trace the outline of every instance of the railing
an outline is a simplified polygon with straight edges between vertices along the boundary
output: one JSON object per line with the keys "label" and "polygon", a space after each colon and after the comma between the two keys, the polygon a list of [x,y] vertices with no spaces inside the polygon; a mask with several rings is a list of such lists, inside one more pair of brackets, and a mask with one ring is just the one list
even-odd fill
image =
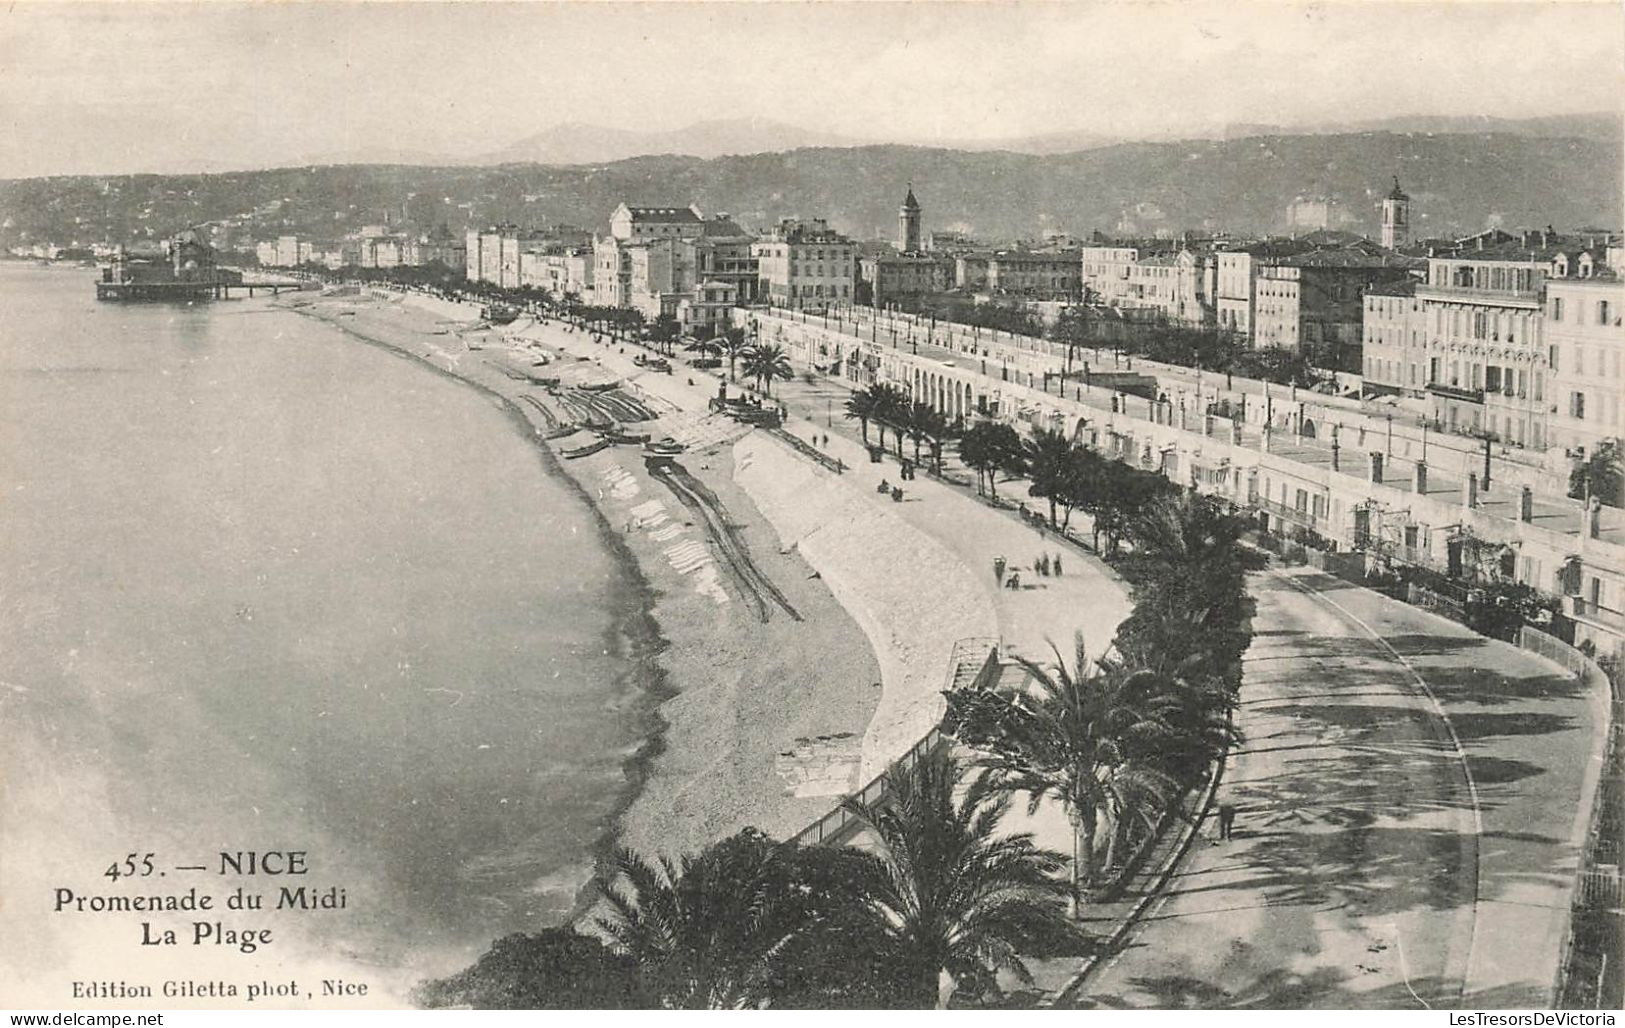
{"label": "railing", "polygon": [[[937,725],[891,765],[834,809],[789,839],[793,845],[820,845],[828,843],[845,843],[857,817],[846,807],[853,801],[872,807],[886,796],[889,773],[898,768],[912,768],[923,758],[935,752],[950,741]],[[991,637],[970,637],[956,641],[952,649],[946,679],[951,688],[962,665],[975,661],[975,655],[987,647],[985,657],[970,688],[984,686],[991,669],[998,669],[999,640]]]}
{"label": "railing", "polygon": [[1482,390],[1465,388],[1438,383],[1429,383],[1425,388],[1429,392],[1446,397],[1477,403],[1484,403],[1484,394]]}
{"label": "railing", "polygon": [[[1590,1009],[1617,1005],[1619,985],[1607,978],[1607,961],[1625,893],[1620,871],[1622,775],[1620,738],[1622,705],[1618,683],[1582,652],[1537,629],[1526,626],[1519,631],[1518,645],[1565,667],[1592,689],[1606,684],[1609,690],[1609,722],[1604,742],[1602,771],[1592,800],[1583,852],[1571,899],[1571,919],[1560,956],[1553,998],[1558,1007]],[[1613,933],[1598,924],[1610,918],[1616,922]],[[1613,996],[1604,991],[1613,988]]]}
{"label": "railing", "polygon": [[[790,842],[796,845],[819,845],[831,842],[845,842],[847,828],[857,819],[847,808],[846,803],[854,800],[867,806],[873,805],[886,795],[888,768],[837,807],[791,838]],[[892,767],[912,768],[924,757],[935,751],[947,741],[940,728],[936,726],[894,763]]]}

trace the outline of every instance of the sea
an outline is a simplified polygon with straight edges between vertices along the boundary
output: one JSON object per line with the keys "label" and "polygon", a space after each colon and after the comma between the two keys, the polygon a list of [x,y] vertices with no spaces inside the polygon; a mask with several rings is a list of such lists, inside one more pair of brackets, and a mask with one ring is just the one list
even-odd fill
{"label": "sea", "polygon": [[[373,997],[403,999],[404,982],[465,966],[498,937],[561,923],[577,905],[653,718],[628,629],[644,604],[635,571],[617,559],[593,510],[495,399],[424,366],[260,299],[185,306],[97,303],[91,270],[0,263],[0,939],[31,940],[0,955],[0,978],[26,996],[68,1003],[70,978],[159,975],[184,959],[228,973],[374,976]],[[60,898],[200,890],[225,903],[236,888],[273,897],[281,885],[302,885],[345,905],[305,911],[215,910],[221,929],[274,930],[252,949],[188,935],[196,918],[63,910]],[[252,876],[223,869],[221,854],[273,854]],[[174,948],[144,942],[142,920],[181,929]],[[303,854],[304,875],[288,877],[289,853]]]}

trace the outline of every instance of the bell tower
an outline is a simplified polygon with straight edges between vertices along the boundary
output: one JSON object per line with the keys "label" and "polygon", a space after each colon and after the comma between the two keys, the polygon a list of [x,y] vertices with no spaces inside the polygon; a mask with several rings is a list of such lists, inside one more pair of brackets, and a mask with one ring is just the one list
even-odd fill
{"label": "bell tower", "polygon": [[1410,211],[1410,198],[1401,188],[1397,176],[1394,176],[1392,191],[1382,200],[1381,213],[1381,246],[1390,249],[1396,249],[1407,244],[1411,240]]}
{"label": "bell tower", "polygon": [[921,208],[912,191],[912,183],[909,183],[907,193],[899,211],[899,235],[897,245],[898,251],[907,253],[923,250],[921,227]]}

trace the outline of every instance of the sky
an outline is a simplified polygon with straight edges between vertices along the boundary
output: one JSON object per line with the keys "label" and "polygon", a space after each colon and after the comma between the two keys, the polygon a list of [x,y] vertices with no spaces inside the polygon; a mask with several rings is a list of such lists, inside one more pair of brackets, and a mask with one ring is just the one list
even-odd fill
{"label": "sky", "polygon": [[492,151],[564,122],[657,132],[716,118],[759,117],[856,139],[921,143],[1083,131],[1133,138],[1212,134],[1232,123],[1311,124],[1417,114],[1528,116],[1619,110],[1625,93],[1625,7],[1613,0],[1267,3],[1190,0],[1172,2],[740,3],[231,2],[87,3],[15,0],[0,10],[0,177],[287,165],[390,151],[469,155]]}

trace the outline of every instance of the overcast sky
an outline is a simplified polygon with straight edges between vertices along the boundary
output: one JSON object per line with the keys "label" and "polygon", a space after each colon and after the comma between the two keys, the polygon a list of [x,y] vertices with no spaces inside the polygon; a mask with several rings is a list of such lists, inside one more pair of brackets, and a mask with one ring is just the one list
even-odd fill
{"label": "overcast sky", "polygon": [[641,130],[671,130],[704,119],[756,116],[853,137],[905,141],[1015,137],[1065,129],[1137,136],[1212,132],[1234,121],[1295,124],[1417,114],[1490,114],[1506,118],[1619,109],[1625,90],[1625,16],[1619,2],[1455,3],[898,3],[252,3],[80,4],[19,0],[0,10],[0,176],[281,165],[360,151],[486,152],[565,121]]}

